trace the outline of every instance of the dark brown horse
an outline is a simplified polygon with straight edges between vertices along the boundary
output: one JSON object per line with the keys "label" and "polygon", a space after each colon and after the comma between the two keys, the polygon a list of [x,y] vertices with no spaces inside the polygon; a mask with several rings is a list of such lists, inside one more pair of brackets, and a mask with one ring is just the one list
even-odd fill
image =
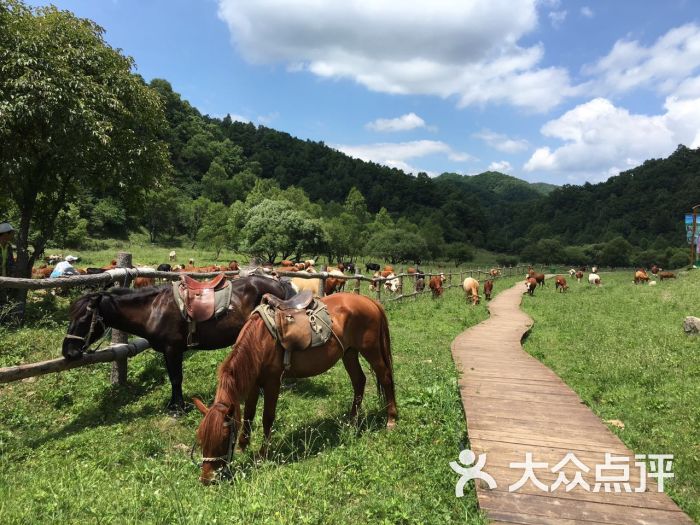
{"label": "dark brown horse", "polygon": [[[254,418],[260,389],[263,388],[264,400],[263,427],[265,439],[261,455],[266,453],[280,389],[281,378],[284,370],[283,350],[272,336],[259,315],[253,315],[241,331],[232,351],[219,368],[217,389],[214,402],[209,409],[198,399],[194,399],[195,405],[205,415],[196,433],[204,455],[200,480],[206,484],[214,480],[217,471],[229,463],[238,431],[241,427],[240,403],[245,400],[242,431],[239,444],[244,450],[250,442],[251,422]],[[339,293],[322,299],[332,317],[333,336],[322,346],[293,353],[290,370],[284,373],[285,377],[303,378],[317,375],[329,370],[341,357],[351,380],[354,394],[350,415],[354,419],[363,398],[366,379],[359,361],[360,354],[368,361],[376,375],[378,384],[384,395],[388,417],[387,428],[393,429],[397,416],[388,323],[383,309],[379,304],[364,296],[347,293]]]}
{"label": "dark brown horse", "polygon": [[[182,390],[182,369],[183,355],[187,348],[187,324],[176,304],[171,285],[159,287],[150,287],[137,290],[122,288],[88,294],[76,300],[70,307],[70,322],[62,349],[63,356],[67,359],[78,359],[89,345],[100,338],[108,326],[147,339],[154,350],[163,353],[172,389],[168,408],[180,408],[184,406]],[[290,286],[268,277],[260,276],[251,276],[232,281],[231,309],[225,315],[197,324],[198,350],[208,350],[222,348],[233,344],[251,312],[260,302],[263,295],[269,293],[281,298],[287,298],[295,293]]]}

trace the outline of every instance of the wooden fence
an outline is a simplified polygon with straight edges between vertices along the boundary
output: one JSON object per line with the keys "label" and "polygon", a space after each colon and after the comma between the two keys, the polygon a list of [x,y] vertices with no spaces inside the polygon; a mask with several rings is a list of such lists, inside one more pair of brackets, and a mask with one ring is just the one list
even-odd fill
{"label": "wooden fence", "polygon": [[[125,384],[127,375],[127,360],[151,347],[147,340],[138,338],[128,343],[128,335],[114,330],[112,336],[112,344],[104,349],[91,353],[85,353],[80,359],[70,360],[60,358],[36,363],[0,368],[0,384],[103,362],[112,362],[111,383],[116,384]],[[37,290],[58,288],[63,289],[79,287],[96,287],[108,285],[129,286],[136,277],[149,277],[170,280],[178,280],[184,275],[201,278],[213,277],[221,273],[233,277],[246,273],[239,271],[229,271],[206,273],[172,272],[161,272],[148,268],[131,268],[131,254],[122,252],[117,255],[117,268],[106,271],[102,274],[49,279],[29,279],[0,277],[0,288]],[[465,277],[474,277],[479,280],[491,276],[488,270],[476,269],[469,269],[453,272],[424,272],[426,283],[425,289],[420,292],[415,290],[416,274],[400,273],[391,278],[371,277],[359,274],[341,276],[322,271],[317,273],[299,272],[275,272],[280,277],[295,277],[320,280],[320,296],[324,294],[326,279],[331,278],[354,282],[352,292],[360,294],[362,281],[376,284],[375,299],[382,302],[392,302],[414,297],[422,293],[430,293],[427,283],[432,276],[443,275],[447,278],[443,288],[460,287]],[[499,268],[501,274],[495,278],[525,275],[527,264],[515,267]],[[386,292],[384,282],[399,278],[399,286],[396,293]],[[408,293],[404,286],[411,284],[415,287]]]}

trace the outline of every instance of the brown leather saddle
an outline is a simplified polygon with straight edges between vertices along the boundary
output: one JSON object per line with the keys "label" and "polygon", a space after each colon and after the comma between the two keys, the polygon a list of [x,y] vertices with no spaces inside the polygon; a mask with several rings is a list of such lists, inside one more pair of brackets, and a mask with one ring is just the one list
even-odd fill
{"label": "brown leather saddle", "polygon": [[332,334],[332,321],[324,303],[316,300],[310,290],[305,290],[287,300],[283,300],[270,294],[264,294],[260,307],[255,310],[260,314],[268,329],[285,351],[284,358],[285,370],[289,370],[291,363],[291,353],[322,345],[326,343]]}
{"label": "brown leather saddle", "polygon": [[180,282],[174,285],[176,296],[176,300],[188,322],[188,345],[193,346],[197,344],[194,337],[196,328],[196,323],[206,321],[214,317],[217,313],[228,307],[230,303],[230,284],[223,273],[208,281],[199,281],[186,275],[182,277]]}
{"label": "brown leather saddle", "polygon": [[179,290],[185,304],[188,317],[197,322],[205,321],[214,316],[216,302],[215,299],[215,292],[229,285],[228,281],[225,280],[225,276],[223,273],[208,281],[199,281],[186,275],[183,278]]}

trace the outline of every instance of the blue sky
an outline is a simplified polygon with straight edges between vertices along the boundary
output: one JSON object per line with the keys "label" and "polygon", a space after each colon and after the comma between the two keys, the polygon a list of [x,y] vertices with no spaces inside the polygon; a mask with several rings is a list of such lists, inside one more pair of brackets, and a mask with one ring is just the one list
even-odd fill
{"label": "blue sky", "polygon": [[651,158],[668,156],[679,143],[700,147],[700,2],[693,0],[640,1],[492,0],[348,0],[344,2],[311,0],[62,0],[50,3],[95,21],[106,29],[106,41],[136,59],[137,71],[147,79],[163,78],[203,113],[222,117],[226,114],[284,131],[300,138],[321,141],[356,157],[434,176],[445,171],[469,174],[495,169],[528,180],[562,184],[600,181]]}

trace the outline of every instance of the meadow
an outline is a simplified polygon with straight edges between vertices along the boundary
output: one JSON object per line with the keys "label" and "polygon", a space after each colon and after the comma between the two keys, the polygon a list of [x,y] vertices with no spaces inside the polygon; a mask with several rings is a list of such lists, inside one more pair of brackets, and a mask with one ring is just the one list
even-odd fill
{"label": "meadow", "polygon": [[603,284],[599,289],[569,278],[570,291],[556,294],[552,281],[543,289],[538,289],[534,297],[524,296],[523,309],[536,321],[524,345],[525,349],[557,373],[602,420],[620,420],[625,428],[610,427],[636,454],[673,454],[675,479],[668,484],[667,492],[695,521],[700,521],[700,338],[687,336],[682,329],[684,316],[700,316],[700,271],[681,272],[678,279],[658,282],[656,286],[634,285],[632,271],[601,274]]}
{"label": "meadow", "polygon": [[[486,523],[477,509],[473,488],[461,499],[454,497],[455,476],[448,465],[467,444],[466,429],[449,347],[456,334],[488,317],[485,306],[466,306],[462,290],[454,287],[438,301],[426,296],[388,305],[400,417],[396,431],[385,431],[385,418],[368,365],[363,365],[369,379],[359,427],[349,424],[346,415],[351,399],[351,385],[341,364],[322,376],[286,384],[280,399],[269,459],[259,463],[252,453],[261,445],[259,415],[250,452],[236,456],[234,480],[205,488],[197,481],[198,469],[190,462],[189,453],[201,415],[194,408],[174,419],[165,409],[170,389],[161,355],[148,351],[129,361],[129,385],[120,388],[109,385],[109,365],[99,365],[0,386],[0,523],[233,523],[343,523],[361,521],[372,523]],[[0,329],[0,366],[57,357],[66,324],[66,306],[74,292],[67,297],[34,292],[27,325],[19,330]],[[229,352],[224,350],[188,353],[185,362],[184,393],[210,402],[216,389],[216,367]],[[497,292],[513,283],[512,278],[496,282]]]}

